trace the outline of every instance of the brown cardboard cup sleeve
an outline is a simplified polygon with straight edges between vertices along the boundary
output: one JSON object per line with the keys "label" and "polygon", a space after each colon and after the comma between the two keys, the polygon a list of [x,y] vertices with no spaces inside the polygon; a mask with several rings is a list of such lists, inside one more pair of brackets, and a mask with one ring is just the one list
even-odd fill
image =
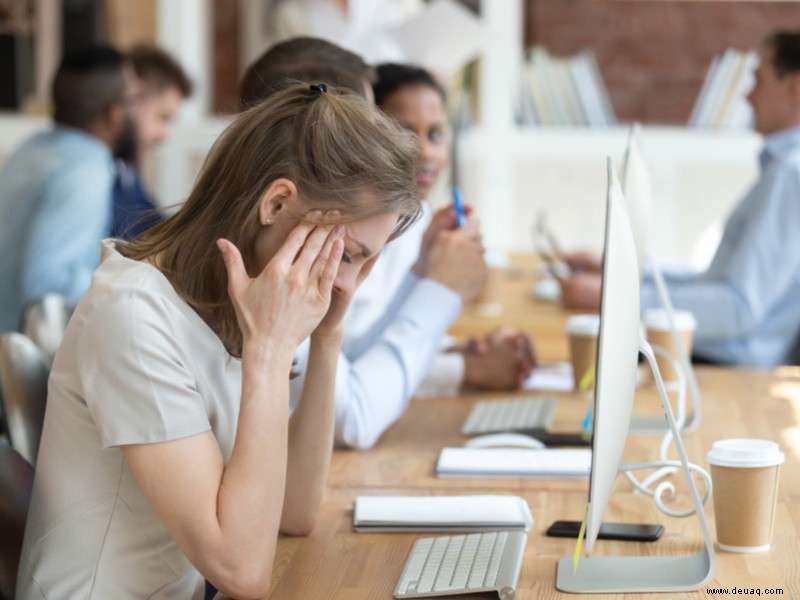
{"label": "brown cardboard cup sleeve", "polygon": [[762,552],[770,549],[776,504],[780,466],[784,461],[784,456],[777,443],[768,440],[750,439],[728,439],[714,442],[707,456],[711,471],[717,539],[719,549],[734,552]]}

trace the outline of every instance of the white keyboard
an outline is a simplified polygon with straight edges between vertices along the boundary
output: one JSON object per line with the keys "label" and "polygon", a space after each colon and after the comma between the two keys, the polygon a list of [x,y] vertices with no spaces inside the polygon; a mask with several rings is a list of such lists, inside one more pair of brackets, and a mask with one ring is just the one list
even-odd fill
{"label": "white keyboard", "polygon": [[548,430],[553,421],[558,400],[553,397],[539,397],[523,398],[515,397],[507,399],[498,399],[479,402],[474,406],[462,428],[462,434],[467,435],[520,430]]}
{"label": "white keyboard", "polygon": [[513,600],[518,580],[527,538],[526,532],[508,531],[492,532],[419,539],[413,547],[393,596],[397,599],[442,596],[469,593],[496,592],[501,600]]}

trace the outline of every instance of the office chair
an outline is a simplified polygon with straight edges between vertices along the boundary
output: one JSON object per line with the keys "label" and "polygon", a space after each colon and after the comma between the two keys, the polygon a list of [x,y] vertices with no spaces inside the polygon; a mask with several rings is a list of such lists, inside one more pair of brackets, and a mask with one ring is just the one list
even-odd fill
{"label": "office chair", "polygon": [[6,429],[11,444],[30,464],[35,465],[43,423],[47,392],[47,381],[50,369],[50,363],[43,351],[24,335],[16,332],[10,332],[0,335],[0,401],[2,401]]}
{"label": "office chair", "polygon": [[17,451],[5,444],[0,444],[0,530],[2,534],[0,538],[0,600],[13,600],[15,594],[17,573],[23,540],[24,531],[33,483],[34,469]]}
{"label": "office chair", "polygon": [[33,341],[48,357],[51,362],[61,341],[68,321],[73,311],[73,307],[69,305],[66,299],[58,294],[46,294],[40,298],[33,300],[26,305],[22,318],[21,331]]}

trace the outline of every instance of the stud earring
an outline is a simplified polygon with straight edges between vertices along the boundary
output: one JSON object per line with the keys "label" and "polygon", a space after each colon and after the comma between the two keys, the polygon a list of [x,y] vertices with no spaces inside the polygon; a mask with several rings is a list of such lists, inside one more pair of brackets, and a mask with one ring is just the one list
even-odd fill
{"label": "stud earring", "polygon": [[264,225],[267,226],[271,225],[272,223],[272,219],[268,217],[264,221]]}

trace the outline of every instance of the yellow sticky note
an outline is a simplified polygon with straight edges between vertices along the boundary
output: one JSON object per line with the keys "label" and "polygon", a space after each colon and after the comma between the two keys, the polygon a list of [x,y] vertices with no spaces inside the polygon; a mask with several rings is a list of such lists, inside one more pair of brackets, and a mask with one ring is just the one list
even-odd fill
{"label": "yellow sticky note", "polygon": [[594,383],[595,373],[595,366],[593,363],[586,371],[579,381],[579,385],[578,387],[579,391],[585,391],[589,389]]}
{"label": "yellow sticky note", "polygon": [[582,547],[582,543],[584,538],[585,533],[588,514],[588,505],[582,521],[582,522],[578,536],[574,553],[573,559],[574,569],[574,574],[577,570],[577,567],[580,559]]}

